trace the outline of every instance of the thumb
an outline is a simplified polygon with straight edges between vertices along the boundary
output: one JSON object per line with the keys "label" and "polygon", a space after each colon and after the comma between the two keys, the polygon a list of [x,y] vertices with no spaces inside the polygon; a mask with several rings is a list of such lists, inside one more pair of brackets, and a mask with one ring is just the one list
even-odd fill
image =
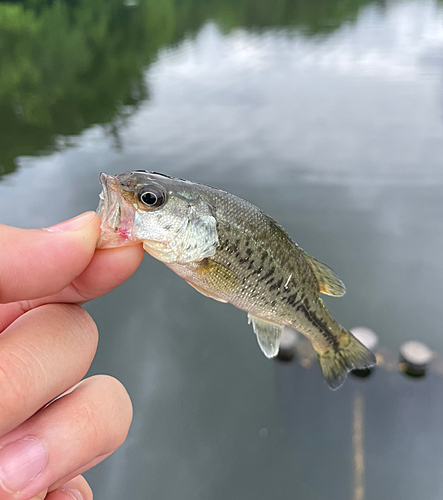
{"label": "thumb", "polygon": [[0,269],[0,303],[33,299],[59,292],[72,282],[87,266],[94,255],[96,243],[100,233],[100,220],[94,212],[86,212],[73,219],[44,230],[39,229],[29,230],[0,225],[0,246],[1,250]]}

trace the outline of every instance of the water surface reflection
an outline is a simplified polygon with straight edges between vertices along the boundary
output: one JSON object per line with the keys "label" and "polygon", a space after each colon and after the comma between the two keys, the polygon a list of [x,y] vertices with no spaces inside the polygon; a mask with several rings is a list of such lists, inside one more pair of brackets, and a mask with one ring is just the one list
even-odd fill
{"label": "water surface reflection", "polygon": [[[443,271],[440,255],[443,244],[442,97],[443,9],[436,1],[349,2],[141,2],[137,8],[95,0],[35,9],[0,2],[0,45],[12,48],[0,58],[0,164],[7,173],[0,183],[1,222],[23,226],[45,226],[97,205],[98,173],[148,168],[216,185],[248,199],[277,219],[304,249],[331,265],[345,282],[349,293],[341,300],[328,299],[328,307],[344,326],[366,325],[378,331],[382,345],[396,352],[401,342],[415,337],[443,354],[439,317],[439,292]],[[137,412],[128,442],[117,455],[89,474],[99,498],[177,498],[186,499],[257,498],[351,499],[354,477],[352,433],[356,393],[364,403],[365,498],[441,498],[443,488],[439,466],[443,453],[440,398],[443,382],[435,373],[418,383],[379,369],[366,383],[352,379],[338,392],[327,391],[316,368],[276,365],[262,358],[243,313],[200,296],[161,265],[148,257],[139,272],[118,290],[88,306],[102,331],[100,348],[92,371],[116,374],[130,390]],[[42,30],[56,18],[61,31]],[[159,284],[154,293],[146,294],[147,282]],[[30,24],[14,23],[23,14]]]}
{"label": "water surface reflection", "polygon": [[357,12],[369,0],[323,1],[313,4],[305,0],[272,2],[263,0],[258,4],[247,0],[238,1],[216,0],[209,3],[201,0],[147,0],[124,2],[117,0],[84,0],[60,2],[36,2],[25,0],[17,3],[0,2],[0,45],[2,49],[0,83],[0,174],[14,170],[16,157],[62,148],[72,143],[62,137],[76,135],[95,124],[103,124],[110,135],[116,135],[139,102],[147,98],[148,91],[141,74],[156,57],[160,47],[174,45],[186,37],[192,37],[208,19],[214,20],[221,29],[229,31],[240,25],[255,30],[276,26],[298,27],[301,31],[314,35],[333,31],[344,22],[355,19]]}

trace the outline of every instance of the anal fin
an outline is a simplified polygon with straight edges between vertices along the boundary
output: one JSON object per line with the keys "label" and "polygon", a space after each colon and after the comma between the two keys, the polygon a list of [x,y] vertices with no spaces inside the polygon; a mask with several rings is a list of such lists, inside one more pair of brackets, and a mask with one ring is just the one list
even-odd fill
{"label": "anal fin", "polygon": [[278,325],[258,318],[248,313],[248,323],[252,321],[253,329],[256,335],[260,347],[266,357],[270,358],[275,357],[278,353],[283,326]]}

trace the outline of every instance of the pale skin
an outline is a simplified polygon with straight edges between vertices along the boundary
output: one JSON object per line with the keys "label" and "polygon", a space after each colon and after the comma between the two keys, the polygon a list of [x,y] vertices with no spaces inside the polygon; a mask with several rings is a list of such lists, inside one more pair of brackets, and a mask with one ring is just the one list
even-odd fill
{"label": "pale skin", "polygon": [[[100,230],[100,220],[92,211],[48,230],[26,230],[0,225],[0,500],[82,500],[92,500],[92,491],[81,474],[109,456],[124,442],[132,419],[132,406],[129,396],[120,382],[109,376],[95,376],[83,380],[96,351],[98,334],[94,321],[79,305],[109,292],[128,278],[140,264],[144,253],[141,245],[102,250],[95,249]],[[48,406],[49,402],[67,391],[67,393]]]}

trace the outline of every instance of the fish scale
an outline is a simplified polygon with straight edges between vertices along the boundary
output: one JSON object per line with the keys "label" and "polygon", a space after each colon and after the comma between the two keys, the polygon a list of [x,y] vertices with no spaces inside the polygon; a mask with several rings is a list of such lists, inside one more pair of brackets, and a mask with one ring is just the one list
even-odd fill
{"label": "fish scale", "polygon": [[201,293],[222,302],[227,302],[247,312],[261,349],[268,358],[277,355],[283,326],[288,326],[297,330],[309,339],[317,353],[321,369],[329,386],[333,388],[339,387],[350,369],[370,367],[375,363],[375,356],[333,319],[320,297],[320,293],[337,296],[343,295],[345,291],[343,284],[332,270],[303,251],[289,236],[280,225],[254,205],[225,191],[157,173],[144,171],[134,171],[112,177],[101,173],[102,193],[98,212],[102,221],[102,234],[97,246],[105,248],[141,242],[148,253],[161,261]]}

